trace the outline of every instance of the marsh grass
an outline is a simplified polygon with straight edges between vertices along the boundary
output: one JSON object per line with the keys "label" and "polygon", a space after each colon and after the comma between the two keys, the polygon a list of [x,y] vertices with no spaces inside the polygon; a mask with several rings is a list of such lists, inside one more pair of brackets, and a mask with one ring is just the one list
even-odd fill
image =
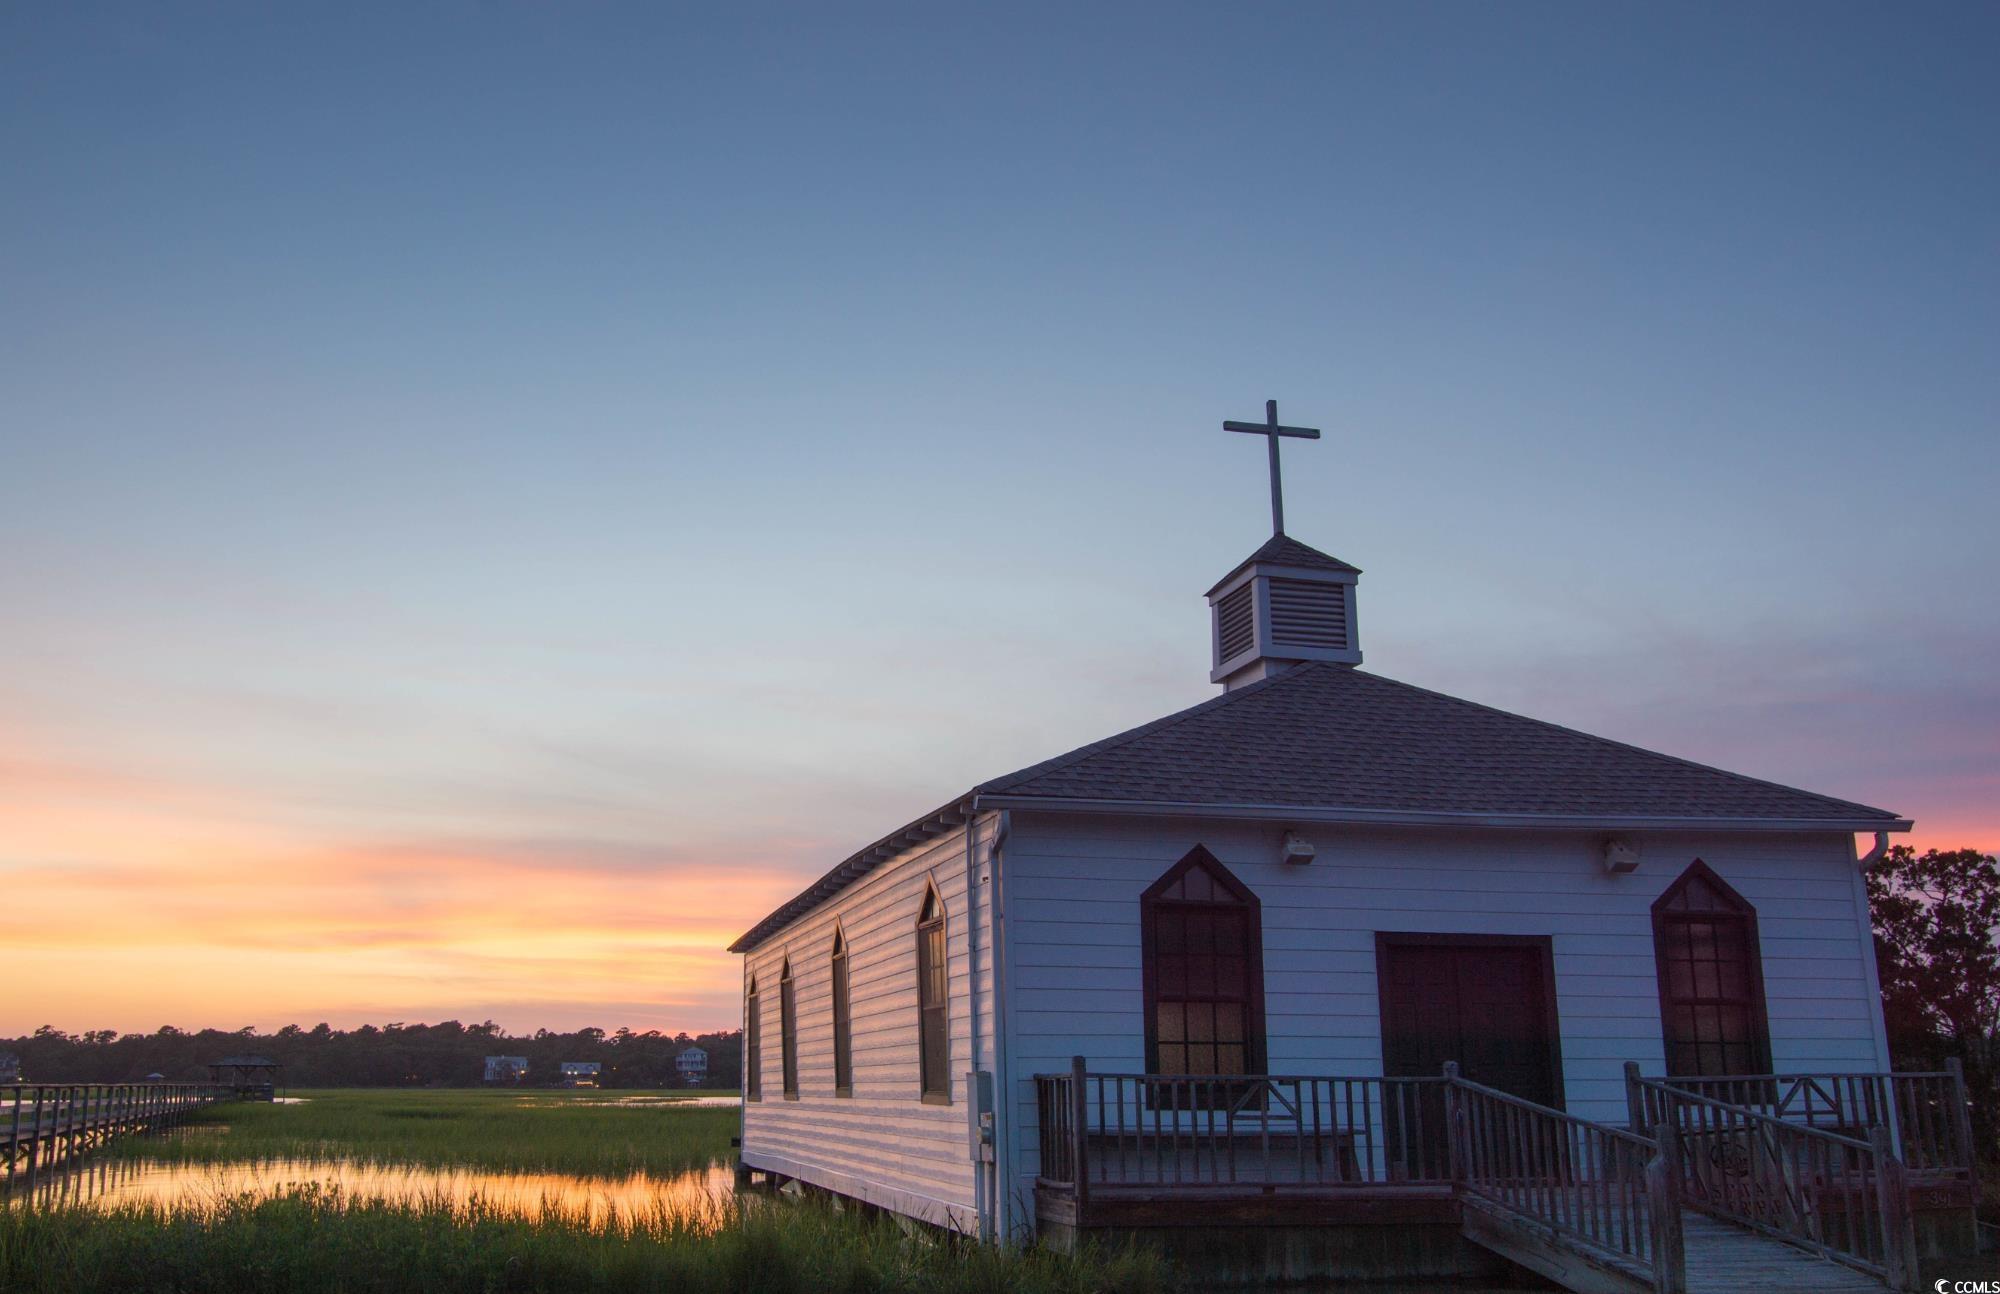
{"label": "marsh grass", "polygon": [[663,1101],[644,1105],[620,1104],[632,1094],[617,1092],[574,1093],[465,1090],[345,1089],[298,1092],[303,1103],[230,1102],[199,1111],[178,1134],[122,1138],[108,1152],[129,1159],[190,1163],[278,1159],[325,1160],[614,1176],[643,1171],[659,1177],[700,1169],[725,1157],[738,1125],[737,1109]]}
{"label": "marsh grass", "polygon": [[521,1220],[439,1202],[397,1205],[343,1199],[337,1192],[305,1189],[274,1198],[218,1200],[166,1209],[131,1207],[110,1211],[0,1209],[0,1288],[15,1294],[141,1289],[167,1294],[358,1294],[419,1289],[436,1294],[631,1291],[888,1294],[1149,1294],[1174,1288],[1170,1271],[1159,1259],[1133,1252],[1066,1256],[1040,1250],[1004,1251],[939,1236],[912,1236],[894,1224],[799,1201],[774,1209],[717,1198],[706,1210],[627,1216],[602,1229],[582,1228],[555,1217]]}

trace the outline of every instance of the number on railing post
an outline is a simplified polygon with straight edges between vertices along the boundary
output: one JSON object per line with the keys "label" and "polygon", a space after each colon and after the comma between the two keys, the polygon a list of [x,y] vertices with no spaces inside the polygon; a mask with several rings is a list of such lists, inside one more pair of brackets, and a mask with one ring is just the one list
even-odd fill
{"label": "number on railing post", "polygon": [[1677,1126],[1670,1110],[1668,1117],[1655,1124],[1652,1131],[1655,1153],[1644,1169],[1653,1253],[1654,1282],[1656,1294],[1686,1294],[1686,1280],[1680,1192],[1682,1154]]}
{"label": "number on railing post", "polygon": [[1869,1131],[1874,1161],[1874,1175],[1883,1244],[1883,1265],[1892,1288],[1901,1291],[1916,1290],[1918,1277],[1918,1261],[1907,1174],[1901,1160],[1895,1155],[1893,1137],[1888,1128],[1879,1125]]}
{"label": "number on railing post", "polygon": [[1087,1119],[1088,1105],[1085,1086],[1086,1074],[1086,1059],[1080,1055],[1073,1057],[1071,1071],[1071,1153],[1076,1202],[1079,1213],[1087,1201],[1088,1189]]}

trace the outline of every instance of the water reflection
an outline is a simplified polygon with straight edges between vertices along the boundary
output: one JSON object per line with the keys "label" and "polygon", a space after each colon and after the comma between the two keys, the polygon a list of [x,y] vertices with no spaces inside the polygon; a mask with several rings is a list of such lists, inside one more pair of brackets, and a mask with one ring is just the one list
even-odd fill
{"label": "water reflection", "polygon": [[581,1101],[573,1097],[553,1095],[548,1097],[524,1097],[518,1102],[521,1106],[531,1108],[564,1108],[635,1107],[658,1108],[736,1108],[741,1104],[740,1098],[733,1096],[713,1096],[691,1097],[639,1095]]}
{"label": "water reflection", "polygon": [[732,1172],[724,1163],[668,1177],[638,1173],[622,1178],[583,1178],[560,1173],[518,1172],[290,1159],[251,1162],[163,1163],[99,1158],[46,1174],[31,1194],[24,1189],[8,1198],[44,1207],[77,1206],[106,1210],[129,1205],[169,1208],[207,1206],[245,1195],[267,1197],[307,1187],[336,1190],[347,1200],[376,1200],[399,1204],[444,1204],[461,1213],[476,1205],[485,1213],[522,1218],[554,1217],[598,1228],[615,1219],[674,1215],[706,1227],[719,1221],[733,1188]]}

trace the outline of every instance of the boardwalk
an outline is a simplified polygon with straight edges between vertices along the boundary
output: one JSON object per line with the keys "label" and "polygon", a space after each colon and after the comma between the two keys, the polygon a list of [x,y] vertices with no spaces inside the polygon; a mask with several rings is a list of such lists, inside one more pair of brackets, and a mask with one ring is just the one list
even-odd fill
{"label": "boardwalk", "polygon": [[32,1188],[43,1169],[73,1157],[120,1135],[170,1126],[197,1110],[235,1096],[230,1088],[210,1084],[134,1083],[124,1084],[15,1085],[0,1089],[0,1165],[4,1165],[4,1183],[10,1187],[18,1182]]}

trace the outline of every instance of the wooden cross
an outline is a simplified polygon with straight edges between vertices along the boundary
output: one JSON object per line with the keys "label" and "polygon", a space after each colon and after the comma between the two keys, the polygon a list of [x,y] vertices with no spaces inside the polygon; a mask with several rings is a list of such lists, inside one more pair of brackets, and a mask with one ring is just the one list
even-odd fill
{"label": "wooden cross", "polygon": [[1265,435],[1268,439],[1269,465],[1274,536],[1282,536],[1284,532],[1279,443],[1281,437],[1320,439],[1321,431],[1313,428],[1283,426],[1278,423],[1276,400],[1266,400],[1266,422],[1258,423],[1225,420],[1222,425],[1224,430]]}

